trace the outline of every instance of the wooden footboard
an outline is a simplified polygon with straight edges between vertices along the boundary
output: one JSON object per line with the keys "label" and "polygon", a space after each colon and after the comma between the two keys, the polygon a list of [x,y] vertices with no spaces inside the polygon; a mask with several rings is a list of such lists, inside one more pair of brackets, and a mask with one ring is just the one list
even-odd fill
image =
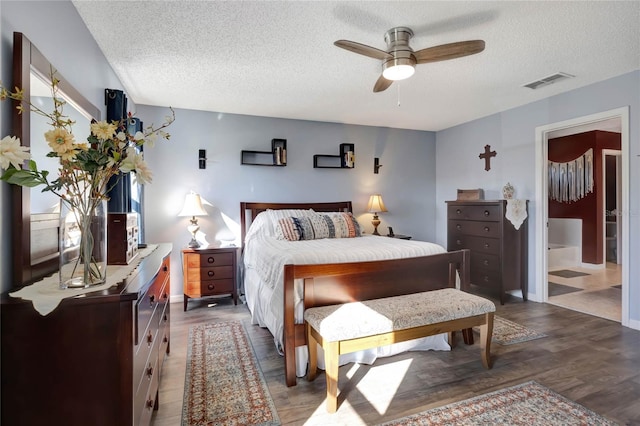
{"label": "wooden footboard", "polygon": [[284,331],[285,373],[287,387],[296,385],[295,347],[306,345],[304,325],[295,323],[294,298],[295,292],[294,279],[315,280],[316,285],[321,282],[323,290],[321,294],[314,294],[315,306],[327,305],[402,295],[445,288],[454,288],[459,273],[461,290],[468,290],[470,279],[470,250],[457,251],[421,257],[365,262],[304,265],[286,265],[284,271]]}

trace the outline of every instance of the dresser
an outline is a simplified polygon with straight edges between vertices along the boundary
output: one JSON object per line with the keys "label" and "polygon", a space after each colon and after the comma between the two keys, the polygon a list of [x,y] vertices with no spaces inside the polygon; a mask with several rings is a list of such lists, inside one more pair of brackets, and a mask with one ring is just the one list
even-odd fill
{"label": "dresser", "polygon": [[499,295],[501,304],[505,303],[507,292],[514,290],[520,290],[525,301],[527,300],[527,263],[528,259],[527,250],[527,218],[517,231],[513,224],[505,218],[507,204],[506,200],[486,201],[479,201],[447,201],[447,250],[452,251],[463,249],[470,249],[471,267],[470,274],[471,284],[479,286]]}
{"label": "dresser", "polygon": [[213,296],[230,295],[237,305],[237,277],[238,247],[233,247],[222,248],[182,249],[183,261],[183,283],[184,311],[187,310],[189,298],[200,298]]}
{"label": "dresser", "polygon": [[2,400],[1,423],[7,425],[53,425],[78,426],[149,425],[154,408],[158,408],[158,390],[163,362],[170,349],[170,310],[169,306],[170,282],[169,260],[171,251],[171,244],[161,244],[141,260],[140,264],[126,280],[105,290],[92,292],[81,296],[63,299],[56,309],[43,317],[34,309],[31,302],[3,294],[1,300],[1,354]]}

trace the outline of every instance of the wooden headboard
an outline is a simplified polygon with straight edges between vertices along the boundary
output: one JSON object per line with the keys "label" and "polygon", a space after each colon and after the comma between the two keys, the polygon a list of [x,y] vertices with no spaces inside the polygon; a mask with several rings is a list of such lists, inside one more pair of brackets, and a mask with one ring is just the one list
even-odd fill
{"label": "wooden headboard", "polygon": [[240,202],[241,218],[241,244],[244,244],[246,233],[252,221],[259,213],[269,209],[279,210],[284,209],[312,209],[319,212],[352,212],[352,205],[351,201],[346,201],[342,202],[330,202],[308,203],[278,203],[256,202]]}

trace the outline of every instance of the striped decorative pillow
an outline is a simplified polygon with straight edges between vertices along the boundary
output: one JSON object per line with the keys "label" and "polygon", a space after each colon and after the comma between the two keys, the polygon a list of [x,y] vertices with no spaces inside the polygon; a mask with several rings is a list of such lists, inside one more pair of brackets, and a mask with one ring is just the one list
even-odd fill
{"label": "striped decorative pillow", "polygon": [[284,239],[291,241],[309,240],[327,238],[349,238],[361,236],[360,226],[351,213],[329,213],[327,214],[318,214],[302,217],[287,217],[279,220],[279,224],[280,232]]}

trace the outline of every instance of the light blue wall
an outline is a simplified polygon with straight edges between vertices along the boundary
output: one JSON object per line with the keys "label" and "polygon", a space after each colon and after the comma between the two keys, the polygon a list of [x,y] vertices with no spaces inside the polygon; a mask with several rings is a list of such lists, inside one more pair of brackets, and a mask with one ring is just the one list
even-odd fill
{"label": "light blue wall", "polygon": [[[429,132],[326,123],[185,110],[176,110],[176,121],[169,129],[170,141],[158,141],[153,148],[145,150],[145,158],[154,173],[153,183],[145,187],[146,242],[171,241],[176,248],[185,247],[191,237],[186,230],[188,218],[178,217],[185,195],[191,190],[199,193],[214,206],[206,208],[211,215],[198,220],[210,243],[217,239],[232,239],[235,229],[226,225],[222,216],[227,216],[233,223],[240,224],[240,201],[304,202],[323,201],[353,201],[354,214],[366,232],[372,232],[371,214],[364,211],[370,194],[381,193],[389,212],[380,214],[380,233],[387,233],[387,226],[392,226],[395,233],[411,234],[415,239],[432,241],[435,237],[435,133]],[[287,139],[288,162],[286,167],[272,167],[240,165],[240,150],[269,150],[272,138]],[[337,154],[341,142],[355,143],[356,168],[352,169],[313,169],[313,154]],[[162,123],[169,109],[138,105],[138,115],[146,125]],[[180,253],[176,249],[172,257],[172,282],[181,283]],[[198,149],[206,149],[209,160],[205,170],[198,169]],[[379,174],[373,174],[373,157],[379,157],[382,167]],[[181,287],[173,285],[172,294],[181,294]]]}
{"label": "light blue wall", "polygon": [[[529,292],[535,294],[535,284],[539,271],[535,271],[535,232],[544,232],[535,228],[535,128],[541,126],[628,106],[630,115],[629,143],[630,151],[627,161],[630,172],[629,193],[629,220],[630,247],[629,251],[630,265],[630,320],[640,321],[640,306],[637,302],[640,298],[640,264],[636,261],[640,253],[640,156],[640,125],[638,112],[640,108],[640,70],[520,107],[444,130],[436,134],[437,181],[436,200],[437,243],[446,244],[446,214],[445,201],[455,199],[457,189],[484,188],[486,199],[501,199],[501,187],[510,181],[516,189],[516,197],[529,199]],[[498,153],[491,161],[491,171],[484,171],[484,161],[477,158],[487,144]]]}

